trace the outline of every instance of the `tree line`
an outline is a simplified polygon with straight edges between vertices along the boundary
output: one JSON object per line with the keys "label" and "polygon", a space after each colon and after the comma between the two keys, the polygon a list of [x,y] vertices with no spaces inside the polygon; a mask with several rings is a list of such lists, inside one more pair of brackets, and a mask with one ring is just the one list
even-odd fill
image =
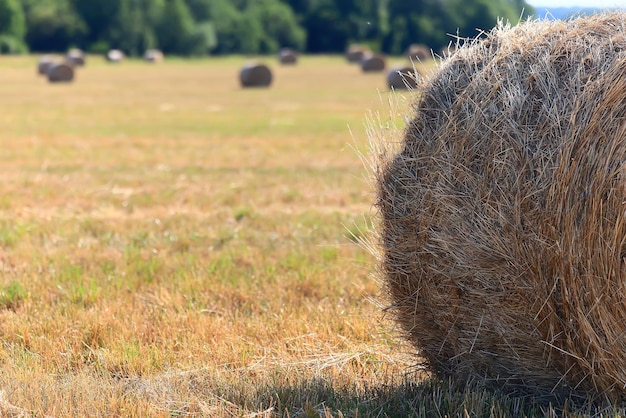
{"label": "tree line", "polygon": [[257,54],[274,53],[285,46],[309,53],[342,53],[350,43],[364,44],[377,51],[399,55],[412,43],[422,43],[436,50],[446,45],[456,37],[476,37],[481,30],[491,29],[500,19],[514,23],[535,12],[524,0],[0,0],[0,53],[11,53],[61,51],[76,47],[95,53],[103,53],[112,48],[123,50],[127,55],[141,55],[146,49],[157,48],[168,54],[187,56],[214,54]]}

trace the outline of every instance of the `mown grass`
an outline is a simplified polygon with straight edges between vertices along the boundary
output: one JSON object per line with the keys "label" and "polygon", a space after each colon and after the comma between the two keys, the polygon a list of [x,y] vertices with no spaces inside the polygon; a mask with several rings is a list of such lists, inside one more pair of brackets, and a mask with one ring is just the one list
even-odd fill
{"label": "mown grass", "polygon": [[406,109],[411,96],[387,93],[383,75],[364,75],[338,57],[304,57],[297,67],[283,68],[268,58],[276,77],[270,90],[241,90],[236,75],[245,57],[185,61],[172,59],[155,66],[135,60],[112,66],[93,56],[72,85],[51,85],[35,75],[36,56],[0,60],[3,98],[0,102],[0,174],[0,416],[308,416],[492,416],[554,414],[554,410],[527,400],[513,399],[429,379],[415,365],[410,349],[397,339],[379,307],[380,287],[372,275],[375,260],[359,242],[371,227],[373,194],[359,153],[368,153],[366,122],[369,112],[381,112],[383,122],[402,123],[388,116],[389,101]]}

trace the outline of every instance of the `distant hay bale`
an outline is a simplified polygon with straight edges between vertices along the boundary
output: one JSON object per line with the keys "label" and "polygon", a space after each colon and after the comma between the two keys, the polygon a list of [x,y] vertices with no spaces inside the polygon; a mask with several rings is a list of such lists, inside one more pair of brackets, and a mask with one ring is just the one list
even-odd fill
{"label": "distant hay bale", "polygon": [[38,74],[41,75],[47,75],[49,68],[53,65],[57,63],[57,61],[54,56],[49,55],[45,55],[41,57],[40,58],[38,62]]}
{"label": "distant hay bale", "polygon": [[430,49],[428,46],[421,44],[411,44],[407,50],[406,54],[409,60],[417,62],[425,61],[432,58],[432,54]]}
{"label": "distant hay bale", "polygon": [[417,82],[419,75],[414,67],[404,66],[406,67],[399,67],[393,68],[388,72],[387,77],[387,84],[390,89],[398,90],[409,89],[413,89],[417,87]]}
{"label": "distant hay bale", "polygon": [[258,63],[249,63],[242,68],[239,75],[241,86],[245,88],[248,87],[270,87],[272,80],[272,73],[268,66]]}
{"label": "distant hay bale", "polygon": [[119,63],[125,58],[125,54],[120,50],[116,49],[112,49],[107,52],[106,58],[108,62],[115,63]]}
{"label": "distant hay bale", "polygon": [[56,63],[49,67],[47,74],[49,82],[55,83],[62,82],[69,82],[73,81],[74,77],[74,67],[66,63]]}
{"label": "distant hay bale", "polygon": [[626,75],[626,13],[614,12],[566,21],[532,21],[511,28],[499,26],[484,37],[460,48],[427,80],[420,82],[413,114],[398,149],[378,150],[377,180],[377,205],[380,215],[380,271],[389,295],[389,309],[429,370],[438,376],[464,382],[478,381],[513,394],[531,394],[552,399],[570,396],[626,402]]}
{"label": "distant hay bale", "polygon": [[381,72],[385,70],[386,64],[386,60],[384,56],[377,54],[368,54],[370,55],[365,55],[361,61],[361,68],[363,72]]}
{"label": "distant hay bale", "polygon": [[282,48],[279,54],[279,60],[281,64],[286,65],[293,65],[297,64],[298,58],[298,54],[295,50],[288,48]]}
{"label": "distant hay bale", "polygon": [[348,49],[346,53],[346,58],[349,63],[361,63],[366,54],[372,54],[368,49],[358,45],[351,45]]}
{"label": "distant hay bale", "polygon": [[156,49],[150,49],[145,52],[144,57],[145,61],[152,63],[158,63],[163,61],[164,57],[163,53],[160,50]]}
{"label": "distant hay bale", "polygon": [[80,66],[84,66],[86,62],[85,54],[82,50],[75,48],[71,48],[67,53],[65,59],[66,63],[70,65],[75,67]]}

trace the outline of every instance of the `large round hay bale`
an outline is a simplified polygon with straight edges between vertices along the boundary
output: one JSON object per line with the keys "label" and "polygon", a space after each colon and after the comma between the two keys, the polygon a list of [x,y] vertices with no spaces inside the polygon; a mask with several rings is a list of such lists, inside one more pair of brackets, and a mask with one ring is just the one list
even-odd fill
{"label": "large round hay bale", "polygon": [[376,175],[380,216],[380,270],[390,297],[390,309],[430,371],[441,377],[483,382],[510,392],[562,397],[572,395],[626,401],[626,75],[626,13],[615,12],[565,21],[532,21],[511,28],[497,27],[483,39],[461,47],[419,86],[416,104],[399,149],[382,150]]}
{"label": "large round hay bale", "polygon": [[57,63],[57,61],[55,57],[51,55],[45,55],[41,57],[40,58],[38,62],[38,74],[41,75],[47,75],[49,68],[53,65]]}
{"label": "large round hay bale", "polygon": [[363,72],[383,72],[386,66],[386,61],[385,57],[379,54],[370,54],[363,57],[361,61],[361,68]]}
{"label": "large round hay bale", "polygon": [[293,65],[297,64],[298,58],[298,53],[294,50],[290,48],[282,48],[279,54],[279,62],[284,65]]}
{"label": "large round hay bale", "polygon": [[371,53],[368,49],[362,46],[358,45],[350,45],[346,53],[346,58],[349,63],[360,63],[366,55]]}
{"label": "large round hay bale", "polygon": [[272,73],[269,67],[260,63],[249,63],[242,68],[239,75],[241,86],[245,88],[250,87],[267,87],[271,85],[272,79]]}
{"label": "large round hay bale", "polygon": [[145,52],[144,57],[145,61],[149,62],[150,63],[158,63],[162,61],[163,61],[164,57],[163,53],[160,50],[156,49],[150,49]]}
{"label": "large round hay bale", "polygon": [[112,49],[107,52],[106,56],[106,60],[111,63],[119,63],[125,58],[125,54],[120,50],[116,49]]}
{"label": "large round hay bale", "polygon": [[442,58],[447,58],[454,54],[457,49],[458,49],[459,45],[450,43],[446,46],[442,47],[438,55]]}
{"label": "large round hay bale", "polygon": [[55,83],[60,82],[69,82],[73,81],[74,77],[74,67],[66,63],[57,63],[49,67],[47,74],[49,82]]}
{"label": "large round hay bale", "polygon": [[417,61],[421,62],[432,58],[432,54],[430,48],[423,44],[411,44],[408,48],[406,54],[410,61]]}
{"label": "large round hay bale", "polygon": [[390,89],[396,90],[413,89],[417,87],[417,82],[419,75],[417,71],[414,67],[404,66],[406,67],[399,67],[393,68],[388,72],[387,77],[387,84]]}
{"label": "large round hay bale", "polygon": [[76,67],[80,66],[84,66],[86,62],[86,58],[84,52],[77,48],[71,48],[67,53],[65,59],[66,63],[72,66]]}

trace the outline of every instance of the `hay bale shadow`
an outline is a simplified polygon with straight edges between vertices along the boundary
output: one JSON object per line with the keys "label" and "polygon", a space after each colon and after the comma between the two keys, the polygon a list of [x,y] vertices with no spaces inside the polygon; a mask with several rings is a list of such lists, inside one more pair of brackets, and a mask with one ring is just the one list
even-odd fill
{"label": "hay bale shadow", "polygon": [[464,384],[460,385],[452,381],[433,378],[426,379],[419,382],[409,379],[394,385],[380,385],[374,384],[357,387],[341,387],[333,384],[332,379],[320,377],[284,386],[268,386],[261,389],[247,403],[240,405],[244,411],[266,411],[270,409],[278,416],[311,416],[408,417],[425,418],[439,416],[458,417],[462,416],[489,417],[584,416],[596,416],[603,414],[622,417],[626,409],[614,406],[587,404],[578,400],[568,399],[559,404],[530,397],[517,397],[504,394],[488,389],[481,385]]}

